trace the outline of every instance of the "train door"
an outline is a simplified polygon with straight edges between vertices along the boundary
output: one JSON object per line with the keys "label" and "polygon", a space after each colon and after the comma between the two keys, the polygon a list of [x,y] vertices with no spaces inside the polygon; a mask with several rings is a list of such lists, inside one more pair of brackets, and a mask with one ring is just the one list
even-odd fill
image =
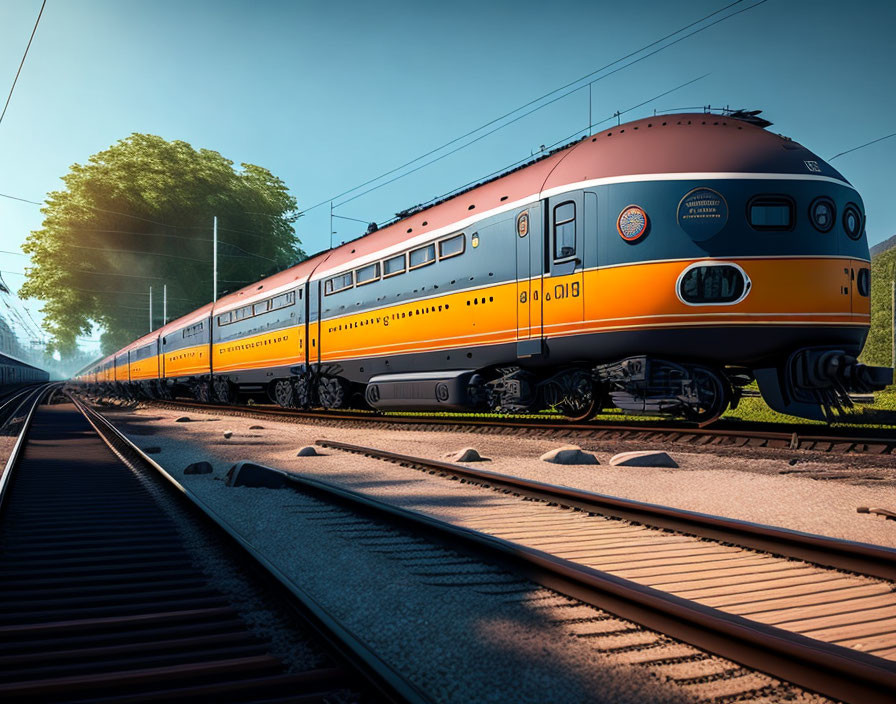
{"label": "train door", "polygon": [[543,282],[543,333],[548,338],[567,334],[580,328],[584,318],[583,274],[584,250],[584,217],[583,196],[581,191],[548,199],[544,220],[546,229],[543,239],[545,246],[544,258],[546,275]]}
{"label": "train door", "polygon": [[542,294],[541,296],[543,250],[541,205],[536,203],[516,211],[514,218],[514,237],[516,248],[517,350],[518,357],[523,358],[537,356],[542,353]]}

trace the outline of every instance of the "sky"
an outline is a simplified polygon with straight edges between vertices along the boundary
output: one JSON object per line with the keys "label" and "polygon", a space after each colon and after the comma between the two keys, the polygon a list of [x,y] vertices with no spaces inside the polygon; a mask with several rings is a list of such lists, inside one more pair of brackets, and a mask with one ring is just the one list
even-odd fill
{"label": "sky", "polygon": [[[342,2],[195,0],[49,0],[0,129],[0,193],[38,202],[59,186],[68,168],[134,132],[148,132],[216,151],[237,163],[257,163],[283,179],[306,213],[295,226],[303,247],[309,254],[329,246],[330,199],[725,6],[733,0],[643,0],[639,2],[489,0]],[[706,105],[761,109],[775,131],[794,138],[824,159],[896,131],[896,1],[768,0],[757,6],[598,81],[590,87],[593,124],[697,78],[695,82],[625,114],[624,119],[636,119],[663,110]],[[497,171],[567,137],[584,135],[589,122],[589,92],[586,87],[417,172],[337,207],[337,215],[382,223],[396,212]],[[867,231],[871,245],[896,234],[893,165],[896,161],[896,137],[832,161],[863,195],[868,217]],[[0,102],[5,100],[41,5],[40,0],[0,0]],[[39,206],[0,197],[0,249],[15,252],[41,221]],[[20,288],[28,257],[0,252],[0,273],[13,290]],[[352,239],[366,228],[360,221],[336,219],[334,241]],[[84,350],[98,350],[98,332],[80,342]],[[41,302],[22,303],[39,325]],[[713,19],[756,4],[757,0],[744,0]]]}

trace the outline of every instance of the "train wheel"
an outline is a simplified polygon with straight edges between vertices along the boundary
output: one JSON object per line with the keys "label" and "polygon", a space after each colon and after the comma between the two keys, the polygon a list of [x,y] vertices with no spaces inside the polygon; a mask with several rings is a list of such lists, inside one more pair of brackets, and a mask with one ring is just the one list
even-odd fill
{"label": "train wheel", "polygon": [[210,403],[212,396],[209,383],[205,381],[201,381],[196,386],[193,393],[196,400],[201,403]]}
{"label": "train wheel", "polygon": [[215,378],[214,383],[214,392],[216,400],[221,403],[228,404],[234,403],[236,399],[236,395],[234,387],[227,379]]}
{"label": "train wheel", "polygon": [[598,396],[595,392],[594,384],[590,379],[582,375],[575,380],[574,392],[567,395],[563,402],[556,407],[569,421],[583,421],[588,419],[599,410]]}
{"label": "train wheel", "polygon": [[714,372],[708,369],[697,367],[692,369],[692,374],[699,402],[685,408],[684,414],[687,419],[702,425],[708,424],[719,417],[728,408],[730,397],[730,392],[726,381],[721,378]]}
{"label": "train wheel", "polygon": [[293,387],[293,402],[295,407],[300,408],[308,408],[312,405],[311,392],[312,388],[308,378],[305,374],[294,378],[292,383]]}
{"label": "train wheel", "polygon": [[287,379],[281,379],[274,382],[273,387],[273,398],[276,403],[282,407],[286,408],[293,407],[294,401],[293,384]]}
{"label": "train wheel", "polygon": [[344,408],[348,399],[348,395],[345,383],[339,377],[322,377],[319,382],[318,387],[318,397],[322,406],[328,409]]}
{"label": "train wheel", "polygon": [[547,381],[543,390],[545,405],[554,408],[571,421],[579,421],[588,419],[600,409],[600,399],[590,374],[581,370],[570,370],[558,374]]}

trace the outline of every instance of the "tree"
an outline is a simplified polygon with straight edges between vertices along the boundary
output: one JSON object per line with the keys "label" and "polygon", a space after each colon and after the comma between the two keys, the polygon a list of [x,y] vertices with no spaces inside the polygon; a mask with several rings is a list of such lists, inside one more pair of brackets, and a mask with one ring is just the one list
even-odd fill
{"label": "tree", "polygon": [[103,328],[102,347],[107,354],[149,331],[149,287],[153,286],[153,325],[162,323],[162,286],[167,283],[169,320],[207,303],[212,297],[212,216],[218,216],[218,291],[233,290],[304,259],[292,225],[299,216],[296,203],[281,180],[262,167],[244,163],[237,172],[232,162],[213,150],[196,150],[184,141],[168,141],[154,135],[136,133],[88,159],[87,165],[74,164],[62,179],[66,188],[47,194],[42,228],[29,234],[23,248],[33,259],[19,296],[44,300],[45,327],[51,335],[50,348],[70,357],[77,348],[77,336],[90,334],[96,324]]}

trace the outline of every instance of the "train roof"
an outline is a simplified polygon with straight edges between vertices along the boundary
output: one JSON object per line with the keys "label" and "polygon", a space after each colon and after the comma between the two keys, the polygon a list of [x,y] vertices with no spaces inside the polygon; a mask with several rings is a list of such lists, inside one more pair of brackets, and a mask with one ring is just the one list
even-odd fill
{"label": "train roof", "polygon": [[155,334],[167,335],[175,331],[200,321],[209,316],[212,309],[212,303],[207,303],[199,308],[178,318],[171,321],[155,331]]}
{"label": "train roof", "polygon": [[242,288],[219,299],[214,308],[215,312],[223,312],[294,287],[303,283],[311,276],[317,266],[326,261],[331,251],[326,251],[303,261],[295,265]]}

